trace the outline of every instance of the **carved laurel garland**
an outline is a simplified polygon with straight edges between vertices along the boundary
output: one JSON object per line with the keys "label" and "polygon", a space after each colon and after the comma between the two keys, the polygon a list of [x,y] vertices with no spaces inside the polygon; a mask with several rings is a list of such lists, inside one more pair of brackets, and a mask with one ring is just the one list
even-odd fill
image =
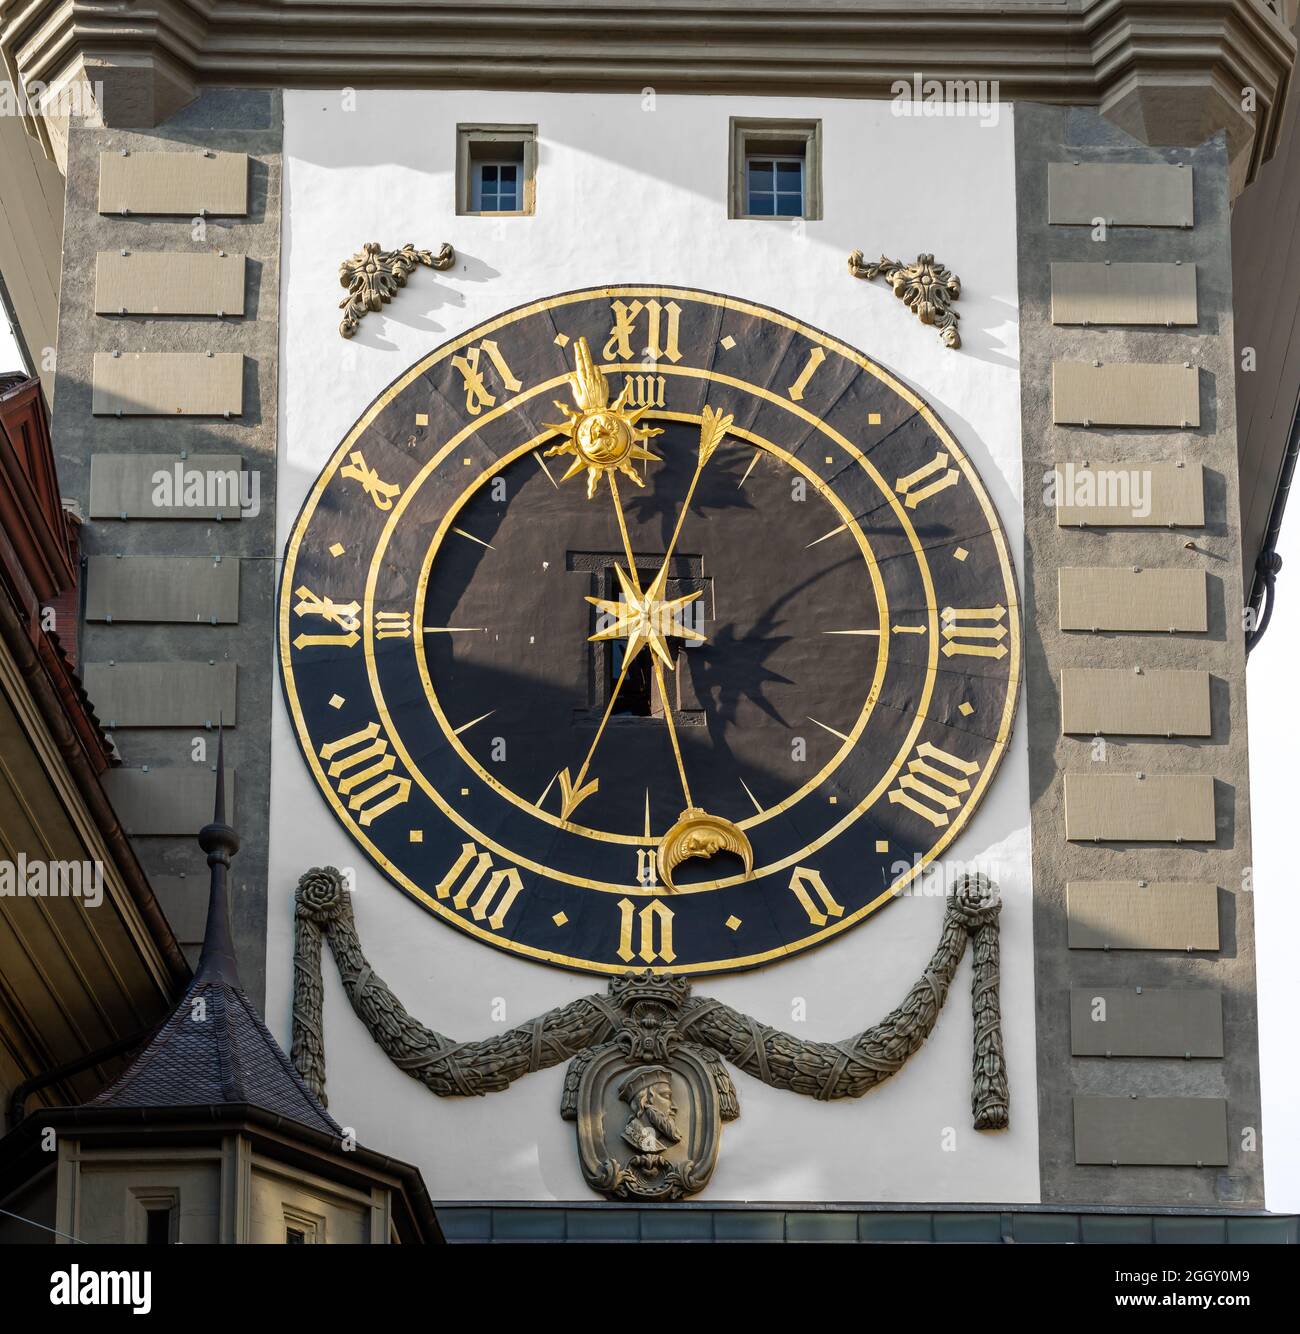
{"label": "carved laurel garland", "polygon": [[[312,869],[301,878],[297,892],[296,935],[301,942],[305,922],[328,941],[351,1005],[373,1038],[398,1067],[440,1096],[476,1096],[504,1089],[523,1074],[555,1065],[606,1038],[619,1024],[618,1012],[601,996],[581,998],[545,1014],[523,1026],[479,1042],[459,1043],[425,1027],[411,1016],[367,962],[356,931],[351,900],[335,867]],[[323,1021],[319,1006],[320,948],[307,942],[295,947],[294,1028],[293,1054],[297,1063],[299,1014],[307,1030],[319,1032]],[[324,1086],[323,1054],[303,1077],[310,1087]]]}
{"label": "carved laurel garland", "polygon": [[991,899],[987,880],[972,876],[949,897],[941,939],[924,972],[901,1003],[879,1023],[846,1040],[827,1043],[810,1042],[770,1028],[712,999],[692,998],[678,1028],[766,1084],[826,1100],[860,1096],[897,1072],[931,1034],[970,936],[976,937],[976,969],[971,988],[976,1010],[976,1035],[973,1074],[972,1110],[976,1129],[1001,1129],[1008,1125],[1008,1091],[998,1005],[998,902]]}
{"label": "carved laurel garland", "polygon": [[[841,1042],[811,1042],[769,1027],[713,999],[690,996],[687,984],[675,1032],[767,1084],[824,1100],[860,1096],[898,1071],[931,1033],[969,939],[974,938],[972,997],[975,1020],[972,1107],[975,1129],[1002,1129],[1008,1125],[1009,1092],[999,1012],[999,899],[987,878],[971,875],[949,894],[940,942],[922,974],[902,1002],[879,1023]],[[592,994],[552,1010],[519,1027],[478,1042],[455,1042],[416,1021],[366,961],[357,933],[350,898],[339,871],[330,867],[310,869],[300,880],[296,897],[292,1059],[310,1088],[323,1098],[325,1085],[321,940],[328,941],[351,1005],[375,1041],[401,1069],[440,1096],[471,1096],[501,1090],[524,1074],[558,1064],[610,1039],[623,1025],[620,978],[613,979],[607,996]]]}

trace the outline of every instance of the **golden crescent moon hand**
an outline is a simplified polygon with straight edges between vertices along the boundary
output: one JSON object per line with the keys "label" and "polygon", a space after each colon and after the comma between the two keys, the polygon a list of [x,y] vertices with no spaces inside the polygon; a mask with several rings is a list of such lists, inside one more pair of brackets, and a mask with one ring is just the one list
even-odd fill
{"label": "golden crescent moon hand", "polygon": [[660,841],[657,857],[660,876],[670,891],[676,890],[673,874],[677,866],[691,858],[709,858],[721,851],[732,852],[742,860],[746,879],[753,874],[753,850],[747,837],[734,823],[696,807],[688,807]]}

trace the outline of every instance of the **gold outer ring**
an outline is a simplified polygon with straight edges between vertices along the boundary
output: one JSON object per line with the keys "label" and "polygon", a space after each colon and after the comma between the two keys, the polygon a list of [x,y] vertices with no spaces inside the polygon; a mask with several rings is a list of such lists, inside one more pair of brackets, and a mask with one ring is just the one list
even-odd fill
{"label": "gold outer ring", "polygon": [[[931,407],[906,385],[851,346],[777,310],[737,298],[687,288],[626,284],[583,289],[538,300],[479,324],[412,365],[372,402],[340,443],[306,496],[286,547],[278,623],[283,684],[297,739],[319,789],[355,842],[407,894],[458,929],[493,946],[531,959],[604,976],[625,973],[628,968],[550,951],[503,938],[449,910],[390,861],[355,822],[329,784],[303,718],[291,658],[292,593],[297,558],[322,495],[360,437],[382,410],[428,369],[485,336],[539,312],[559,310],[576,303],[615,297],[682,299],[733,310],[778,324],[861,367],[911,406],[938,437],[967,482],[985,514],[999,560],[1010,632],[1007,694],[990,755],[961,810],[935,843],[889,886],[862,907],[798,939],[763,952],[700,963],[652,967],[657,973],[702,974],[754,967],[786,957],[843,933],[901,893],[965,829],[1005,756],[1019,700],[1022,631],[1016,573],[999,516],[973,464]],[[891,491],[885,491],[917,554],[921,555],[914,528]],[[927,592],[930,627],[938,623],[933,587],[922,555],[921,569]],[[931,627],[927,690],[935,672],[937,644]],[[861,451],[837,433],[829,434],[865,467]],[[822,424],[797,404],[782,403],[816,427]],[[439,462],[457,448],[462,432],[439,451]],[[642,887],[629,884],[620,891],[633,895]]]}

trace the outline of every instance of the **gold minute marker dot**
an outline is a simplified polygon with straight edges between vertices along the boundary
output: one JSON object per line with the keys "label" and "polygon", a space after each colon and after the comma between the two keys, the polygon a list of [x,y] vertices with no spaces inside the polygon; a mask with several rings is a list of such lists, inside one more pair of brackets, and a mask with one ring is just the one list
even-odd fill
{"label": "gold minute marker dot", "polygon": [[742,923],[742,919],[733,914],[726,919],[725,924],[733,932],[737,930]]}
{"label": "gold minute marker dot", "polygon": [[557,927],[565,925],[568,920],[567,916],[562,910],[553,915],[552,920]]}

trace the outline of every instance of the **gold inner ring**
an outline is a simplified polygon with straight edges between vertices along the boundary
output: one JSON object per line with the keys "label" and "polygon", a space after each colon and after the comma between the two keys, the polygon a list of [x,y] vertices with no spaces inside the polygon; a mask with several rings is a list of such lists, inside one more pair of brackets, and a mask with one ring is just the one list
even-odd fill
{"label": "gold inner ring", "polygon": [[[428,667],[422,635],[415,637],[415,649],[421,680],[427,699],[447,740],[484,783],[535,818],[601,842],[644,847],[654,845],[642,834],[624,834],[595,829],[547,812],[491,775],[464,745],[444,711]],[[888,662],[888,634],[879,637],[875,671],[863,705],[845,741],[827,764],[782,801],[735,823],[742,829],[749,829],[785,811],[826,780],[850,753],[865,728],[879,695]],[[830,488],[817,475],[784,450],[752,432],[732,426],[728,433],[766,450],[809,480],[820,495],[830,503],[857,541],[871,579],[881,626],[888,626],[888,607],[883,582],[866,537],[856,520]],[[555,432],[547,431],[516,448],[478,476],[446,511],[430,543],[420,570],[414,610],[415,625],[423,625],[424,605],[433,562],[459,511],[492,477],[551,438]],[[665,420],[699,422],[699,415],[660,410],[646,415]]]}

